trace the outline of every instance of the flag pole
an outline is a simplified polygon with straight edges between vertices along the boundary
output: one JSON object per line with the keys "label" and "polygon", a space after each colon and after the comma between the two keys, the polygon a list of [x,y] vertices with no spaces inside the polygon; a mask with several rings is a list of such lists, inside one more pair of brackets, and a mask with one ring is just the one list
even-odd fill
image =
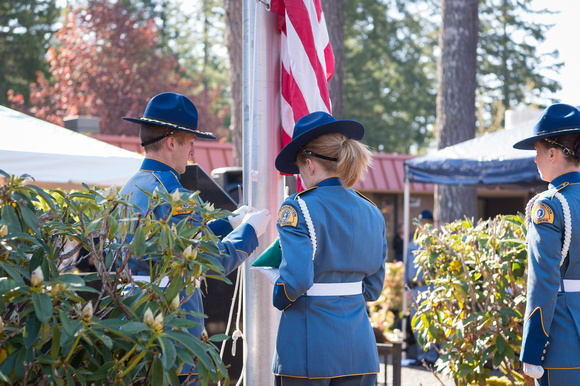
{"label": "flag pole", "polygon": [[264,276],[250,269],[251,264],[277,236],[275,224],[278,210],[283,198],[283,179],[275,169],[274,162],[281,140],[280,123],[280,62],[279,35],[277,31],[277,16],[268,12],[263,3],[250,0],[245,0],[243,10],[243,105],[243,170],[244,202],[258,209],[267,208],[273,216],[266,232],[260,239],[260,245],[244,265],[243,308],[244,331],[246,344],[244,348],[245,367],[244,374],[244,385],[273,385],[272,362],[280,313],[272,306],[272,286]]}

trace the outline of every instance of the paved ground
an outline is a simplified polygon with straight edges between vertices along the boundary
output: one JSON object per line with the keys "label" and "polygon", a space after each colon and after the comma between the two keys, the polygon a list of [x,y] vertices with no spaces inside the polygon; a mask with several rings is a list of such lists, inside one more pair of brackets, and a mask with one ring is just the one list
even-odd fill
{"label": "paved ground", "polygon": [[[418,367],[402,367],[401,378],[401,386],[453,386],[454,382],[448,378],[444,378],[439,375],[440,380],[430,371],[424,368]],[[393,374],[392,365],[388,365],[387,370],[387,386],[392,386],[392,376]],[[378,386],[385,386],[384,381],[384,368],[381,364],[381,373],[378,378]]]}

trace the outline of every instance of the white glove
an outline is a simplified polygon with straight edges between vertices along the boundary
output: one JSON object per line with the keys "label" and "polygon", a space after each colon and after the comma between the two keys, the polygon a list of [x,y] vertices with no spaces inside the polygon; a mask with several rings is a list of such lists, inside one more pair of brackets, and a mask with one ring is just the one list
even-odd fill
{"label": "white glove", "polygon": [[257,237],[260,237],[266,230],[268,223],[271,219],[271,215],[267,209],[263,209],[256,212],[251,213],[247,213],[244,217],[242,223],[247,223],[251,225],[254,229]]}
{"label": "white glove", "polygon": [[534,365],[523,362],[523,372],[527,375],[535,379],[538,379],[542,377],[544,373],[544,370],[542,366]]}
{"label": "white glove", "polygon": [[280,276],[278,268],[272,268],[256,267],[252,267],[249,269],[262,273],[268,280],[268,281],[274,285],[277,281]]}
{"label": "white glove", "polygon": [[246,205],[242,205],[234,211],[233,211],[231,216],[228,216],[228,220],[230,223],[233,229],[235,229],[242,223],[244,216],[248,213],[254,212],[256,210]]}

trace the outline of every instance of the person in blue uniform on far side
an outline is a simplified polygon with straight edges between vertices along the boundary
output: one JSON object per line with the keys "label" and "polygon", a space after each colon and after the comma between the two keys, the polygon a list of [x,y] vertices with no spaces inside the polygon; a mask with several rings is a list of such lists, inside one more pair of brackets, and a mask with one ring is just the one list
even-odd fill
{"label": "person in blue uniform on far side", "polygon": [[299,119],[294,127],[292,139],[278,154],[275,164],[280,173],[299,174],[305,190],[286,198],[279,211],[277,223],[281,252],[279,275],[273,290],[273,305],[282,311],[277,337],[273,368],[277,384],[286,386],[301,385],[374,385],[380,367],[375,337],[367,313],[366,302],[377,300],[383,288],[387,248],[384,217],[375,204],[352,188],[370,165],[372,155],[368,148],[358,141],[364,136],[364,125],[352,120],[337,120],[325,112],[313,112]]}
{"label": "person in blue uniform on far side", "polygon": [[[180,175],[184,173],[190,156],[194,150],[194,142],[196,138],[205,138],[216,139],[210,133],[202,132],[198,127],[198,114],[195,105],[185,96],[170,91],[155,96],[149,101],[142,118],[122,118],[131,122],[140,124],[140,136],[146,155],[140,169],[121,189],[120,194],[127,197],[144,213],[150,204],[150,199],[142,190],[149,192],[156,190],[172,193],[176,191],[189,192],[179,183]],[[265,232],[270,216],[267,208],[257,212],[246,206],[241,206],[227,220],[221,219],[212,221],[208,225],[212,232],[221,238],[219,247],[226,257],[220,260],[226,275],[243,263],[258,246],[258,238]],[[191,217],[200,220],[199,214],[194,213],[192,208],[180,208],[171,213],[169,204],[156,207],[154,214],[157,219],[165,218],[171,223],[179,223],[183,218]],[[131,259],[128,265],[134,278],[145,280],[150,276],[148,260]],[[203,313],[203,308],[201,291],[195,291],[188,301],[182,305],[183,310]],[[191,333],[199,337],[204,329],[204,319],[188,317],[200,323],[197,327],[190,329]],[[182,369],[182,378],[189,374],[191,368],[185,364]],[[182,293],[181,298],[186,298]]]}
{"label": "person in blue uniform on far side", "polygon": [[580,385],[580,172],[580,111],[575,107],[565,104],[555,104],[546,108],[533,128],[533,135],[516,143],[514,149],[536,150],[535,162],[542,180],[549,182],[548,189],[531,199],[526,208],[528,264],[527,302],[520,356],[524,373],[536,379],[534,384],[557,386]]}
{"label": "person in blue uniform on far side", "polygon": [[[416,253],[419,249],[420,245],[415,243],[413,235],[407,249],[407,254],[405,262],[404,278],[407,289],[411,291],[412,295],[412,303],[410,309],[410,313],[409,317],[411,321],[416,313],[419,294],[426,291],[432,290],[433,286],[425,283],[423,269],[419,272],[418,267],[414,264]],[[423,366],[432,367],[439,356],[437,349],[431,345],[428,347],[421,347],[418,342],[416,331],[408,331],[415,336],[415,343],[407,348],[407,359],[415,359],[407,365],[414,366]],[[423,209],[417,218],[424,225],[433,223],[434,219],[431,211]]]}

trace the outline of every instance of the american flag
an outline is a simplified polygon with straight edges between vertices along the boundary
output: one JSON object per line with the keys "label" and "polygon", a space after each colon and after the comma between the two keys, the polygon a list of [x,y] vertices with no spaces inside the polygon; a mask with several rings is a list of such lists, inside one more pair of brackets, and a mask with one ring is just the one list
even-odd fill
{"label": "american flag", "polygon": [[321,0],[270,0],[270,11],[278,15],[278,28],[281,35],[281,113],[283,145],[289,142],[291,138],[295,122],[306,114],[316,111],[325,111],[331,114],[331,105],[328,89],[328,81],[333,75],[335,62],[321,5]]}

